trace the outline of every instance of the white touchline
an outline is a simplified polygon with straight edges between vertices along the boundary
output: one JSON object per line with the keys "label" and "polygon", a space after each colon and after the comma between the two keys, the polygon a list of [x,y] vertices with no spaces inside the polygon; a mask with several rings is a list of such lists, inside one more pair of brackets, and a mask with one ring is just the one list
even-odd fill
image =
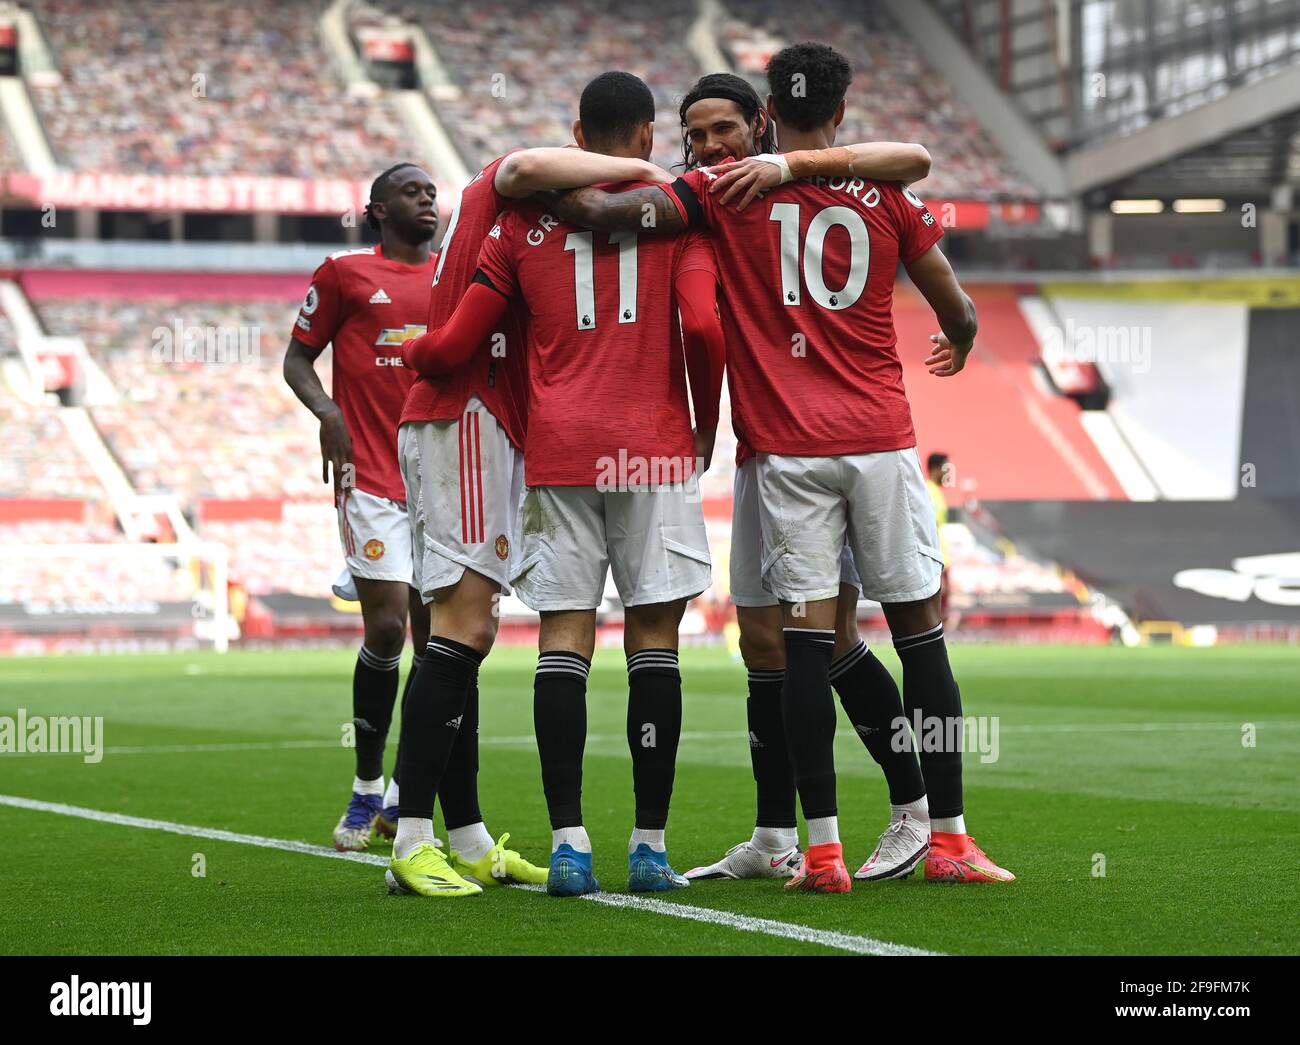
{"label": "white touchline", "polygon": [[175,834],[313,855],[386,867],[389,862],[386,858],[366,853],[343,852],[305,842],[277,839],[161,820],[151,819],[63,804],[25,798],[18,796],[0,795],[0,805],[68,816],[117,825],[162,831]]}
{"label": "white touchline", "polygon": [[[740,915],[734,913],[624,894],[600,893],[583,896],[579,899],[611,907],[645,911],[699,922],[722,925],[734,929],[782,937],[865,955],[884,956],[937,956],[941,953],[838,932],[816,929],[798,924]],[[541,893],[545,887],[528,885],[517,887]]]}
{"label": "white touchline", "polygon": [[[769,919],[757,918],[724,911],[620,894],[595,894],[581,899],[607,906],[663,915],[808,943],[857,954],[884,956],[932,956],[940,953],[859,936]],[[128,815],[1,794],[0,805],[73,817],[115,825],[162,831],[175,834],[387,867],[388,858],[367,853],[342,852],[305,842],[272,838]],[[521,886],[529,892],[542,892],[542,886]]]}

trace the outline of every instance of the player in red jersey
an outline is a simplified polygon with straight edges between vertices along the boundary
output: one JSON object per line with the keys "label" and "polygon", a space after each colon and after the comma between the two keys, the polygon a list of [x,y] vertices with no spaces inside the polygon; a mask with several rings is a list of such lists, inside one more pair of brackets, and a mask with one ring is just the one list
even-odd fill
{"label": "player in red jersey", "polygon": [[[317,268],[297,318],[284,363],[284,379],[320,422],[323,480],[333,482],[346,568],[335,591],[360,600],[365,634],[353,675],[353,722],[356,733],[353,795],[332,836],[339,850],[365,850],[375,828],[390,835],[395,828],[398,793],[396,771],[385,794],[382,759],[397,692],[400,659],[409,615],[414,651],[408,687],[428,637],[429,614],[412,588],[412,553],[404,487],[397,460],[396,422],[413,378],[401,365],[400,344],[424,330],[429,284],[435,261],[430,248],[437,229],[436,190],[430,175],[414,164],[401,163],[378,175],[372,186],[366,222],[381,235],[378,246],[336,252]],[[315,359],[333,343],[333,399],[324,389],[314,368]]]}
{"label": "player in red jersey", "polygon": [[[433,606],[432,632],[425,659],[409,690],[402,725],[402,783],[397,836],[387,878],[390,889],[430,896],[466,896],[500,880],[543,881],[545,873],[487,834],[474,792],[449,809],[446,783],[463,746],[477,766],[478,668],[495,640],[499,595],[509,593],[518,506],[523,484],[522,454],[528,397],[522,317],[511,309],[473,346],[476,350],[448,374],[416,380],[402,412],[398,441],[415,545],[415,583],[424,601]],[[671,179],[649,162],[559,148],[515,151],[492,162],[468,184],[452,215],[434,277],[427,326],[432,333],[445,325],[475,275],[481,243],[502,212],[536,191],[610,181]],[[450,835],[451,861],[434,845],[431,816],[435,792],[439,795]]]}
{"label": "player in red jersey", "polygon": [[[542,614],[534,709],[546,796],[554,834],[548,893],[577,896],[597,889],[581,807],[582,757],[586,733],[585,688],[595,642],[596,615],[610,567],[625,610],[625,648],[629,676],[628,733],[636,798],[636,820],[628,848],[631,891],[665,891],[690,884],[668,864],[665,834],[682,720],[677,631],[687,602],[709,586],[709,552],[696,477],[696,449],[708,457],[715,433],[724,357],[723,335],[716,311],[716,265],[708,238],[698,232],[674,239],[626,232],[605,237],[558,221],[536,203],[506,215],[484,241],[475,282],[447,325],[404,351],[408,364],[425,374],[455,365],[479,344],[513,298],[526,307],[532,399],[525,462],[529,488],[523,504],[520,560],[512,570],[519,598]],[[607,71],[590,82],[582,94],[575,136],[585,149],[647,159],[653,143],[654,99],[648,87],[631,73]],[[692,436],[686,369],[695,395],[698,432]]]}
{"label": "player in red jersey", "polygon": [[[685,872],[689,879],[792,877],[802,859],[797,843],[795,784],[782,723],[780,695],[786,666],[779,600],[763,588],[760,568],[763,554],[753,451],[740,439],[737,446],[730,565],[731,598],[736,607],[741,652],[748,674],[747,723],[752,767],[757,789],[756,823],[751,839],[729,848],[718,861]],[[841,581],[831,679],[854,729],[884,773],[890,793],[891,817],[870,862],[872,878],[901,877],[911,873],[928,850],[928,816],[924,784],[914,753],[890,747],[890,724],[903,713],[901,699],[892,675],[867,647],[858,633],[857,608],[861,585],[848,547],[842,552]],[[750,82],[727,72],[703,76],[680,102],[685,167],[690,168],[773,151],[774,126]],[[859,146],[855,168],[861,176],[912,182],[929,174],[929,153],[917,144],[881,142]],[[735,410],[739,395],[733,379],[731,400]]]}
{"label": "player in red jersey", "polygon": [[[754,453],[744,442],[743,423],[739,421],[730,565],[731,597],[737,608],[741,650],[748,674],[747,720],[751,759],[758,797],[755,829],[750,839],[728,849],[719,860],[686,872],[689,879],[731,879],[793,876],[802,860],[797,841],[794,780],[782,721],[781,694],[785,671],[784,638],[778,600],[763,587],[760,568],[763,556]],[[903,711],[894,678],[858,636],[857,607],[861,584],[847,545],[841,557],[841,582],[831,677],[842,704],[861,740],[885,774],[890,793],[891,819],[860,876],[876,879],[908,876],[930,847],[925,785],[913,752],[893,750],[890,725]],[[774,124],[748,81],[727,72],[703,76],[680,103],[686,168],[773,150]],[[848,153],[858,176],[911,182],[929,173],[929,156],[923,146],[881,141],[852,146]],[[660,219],[671,228],[683,220],[662,195]],[[731,390],[733,414],[744,413],[732,370]],[[600,196],[603,207],[617,204],[594,190],[579,190],[575,200]],[[809,154],[803,160],[825,164],[826,156]],[[639,219],[641,208],[626,208],[625,213]],[[607,217],[596,209],[592,222]]]}
{"label": "player in red jersey", "polygon": [[[724,212],[716,170],[691,171],[667,193],[680,222],[712,228],[727,286],[728,344],[740,346],[734,360],[742,432],[758,454],[756,471],[764,545],[763,582],[783,605],[787,669],[782,694],[783,717],[811,843],[801,871],[786,887],[842,892],[850,888],[838,834],[833,753],[834,715],[829,676],[837,604],[839,557],[847,537],[867,595],[882,603],[903,666],[905,707],[947,735],[961,716],[960,696],[947,658],[938,603],[941,556],[922,477],[897,354],[891,308],[895,271],[900,261],[935,311],[941,328],[925,364],[943,378],[961,372],[977,330],[974,310],[936,244],[942,232],[922,201],[901,185],[863,178],[855,167],[855,147],[831,149],[851,77],[846,61],[824,44],[802,44],[782,51],[769,63],[769,110],[787,154],[739,161],[752,190],[768,189],[759,206]],[[965,831],[959,749],[924,746],[920,759],[931,811],[931,842],[924,869],[929,880],[1006,882],[1015,876],[991,863]],[[620,213],[653,204],[643,192],[600,198],[588,193],[582,219],[596,227],[617,226]],[[894,740],[907,739],[905,724],[896,724]]]}

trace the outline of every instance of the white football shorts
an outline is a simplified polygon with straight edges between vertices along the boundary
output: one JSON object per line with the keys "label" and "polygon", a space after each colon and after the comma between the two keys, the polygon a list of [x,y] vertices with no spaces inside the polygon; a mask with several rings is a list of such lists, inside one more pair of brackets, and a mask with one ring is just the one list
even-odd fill
{"label": "white football shorts", "polygon": [[695,479],[685,484],[637,491],[603,491],[593,487],[541,486],[527,489],[520,511],[520,556],[513,578],[519,599],[537,611],[584,610],[598,608],[602,601],[607,570],[612,569],[615,585],[624,606],[656,604],[694,597],[707,589],[711,582],[711,564],[703,513]]}
{"label": "white football shorts", "polygon": [[[346,562],[345,574],[335,582],[335,591],[343,597],[339,587],[348,588],[346,574],[361,579],[413,583],[411,531],[406,505],[356,489],[350,489],[336,501],[340,535]],[[355,587],[351,585],[352,601],[356,600]]]}
{"label": "white football shorts", "polygon": [[497,582],[505,595],[509,593],[519,502],[524,486],[523,454],[511,443],[503,427],[480,400],[471,397],[462,416],[454,421],[407,422],[399,428],[399,458],[408,498],[407,505],[414,548],[414,584],[426,604],[432,601],[434,591],[457,583],[467,568]]}
{"label": "white football shorts", "polygon": [[[736,468],[733,491],[733,510],[731,544],[729,560],[731,600],[739,608],[777,607],[778,599],[764,588],[762,578],[763,542],[756,474],[756,458],[752,457]],[[840,568],[841,583],[851,585],[861,590],[861,583],[849,549],[846,544],[842,550]]]}
{"label": "white football shorts", "polygon": [[756,471],[763,541],[762,574],[766,588],[783,601],[816,601],[837,595],[841,574],[841,559],[846,540],[858,570],[864,596],[881,603],[907,603],[931,598],[939,589],[943,562],[933,510],[915,448],[867,454],[824,457],[759,454]]}

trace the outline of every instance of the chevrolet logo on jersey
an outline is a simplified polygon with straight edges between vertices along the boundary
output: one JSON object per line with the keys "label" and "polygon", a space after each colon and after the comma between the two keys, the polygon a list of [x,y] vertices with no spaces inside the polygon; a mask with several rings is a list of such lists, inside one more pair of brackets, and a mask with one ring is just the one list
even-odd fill
{"label": "chevrolet logo on jersey", "polygon": [[408,324],[404,327],[398,328],[387,328],[381,331],[375,345],[380,346],[399,346],[407,340],[423,335],[427,328],[423,325]]}

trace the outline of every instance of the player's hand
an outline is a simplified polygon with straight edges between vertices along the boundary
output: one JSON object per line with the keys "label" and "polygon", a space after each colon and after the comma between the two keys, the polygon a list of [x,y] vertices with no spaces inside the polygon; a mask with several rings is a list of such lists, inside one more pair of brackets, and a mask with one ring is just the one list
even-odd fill
{"label": "player's hand", "polygon": [[694,430],[694,450],[696,458],[696,474],[700,475],[709,468],[714,450],[716,435],[716,428],[703,430]]}
{"label": "player's hand", "polygon": [[973,345],[964,347],[954,346],[944,334],[940,333],[929,336],[933,346],[930,356],[923,360],[931,375],[941,377],[954,376],[963,369]]}
{"label": "player's hand", "polygon": [[353,464],[353,448],[349,433],[341,411],[336,407],[322,418],[320,428],[320,438],[322,458],[322,482],[331,483],[331,470],[335,496],[342,492],[345,465],[350,470]]}
{"label": "player's hand", "polygon": [[653,162],[647,162],[646,168],[646,172],[642,180],[652,184],[669,185],[676,181],[676,176]]}
{"label": "player's hand", "polygon": [[717,177],[709,186],[710,194],[723,193],[718,202],[724,205],[735,198],[737,211],[743,211],[759,194],[777,186],[781,183],[782,171],[776,164],[752,157],[729,162],[710,168]]}

